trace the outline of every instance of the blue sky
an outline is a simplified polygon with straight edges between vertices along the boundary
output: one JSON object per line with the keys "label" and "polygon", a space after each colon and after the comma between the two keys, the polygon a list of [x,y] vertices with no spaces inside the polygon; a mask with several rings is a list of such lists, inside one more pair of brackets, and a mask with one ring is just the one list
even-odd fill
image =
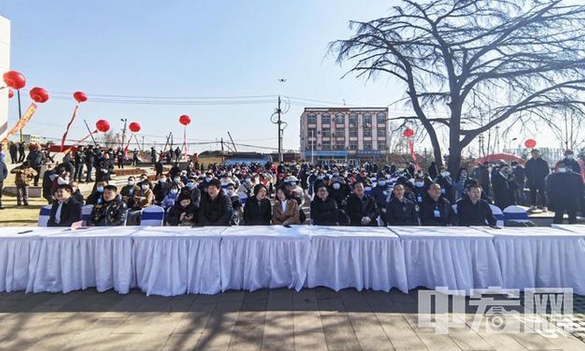
{"label": "blue sky", "polygon": [[[120,117],[140,123],[147,142],[164,142],[164,134],[173,130],[176,140],[182,138],[182,130],[177,120],[181,114],[189,114],[193,121],[187,130],[189,142],[214,140],[225,137],[229,130],[236,142],[265,146],[276,146],[276,127],[268,121],[277,99],[270,96],[274,103],[228,106],[171,106],[110,104],[91,102],[93,94],[152,96],[213,96],[284,95],[356,105],[385,106],[403,94],[391,81],[368,82],[352,77],[340,79],[345,72],[327,53],[328,42],[349,37],[348,21],[352,19],[365,20],[383,16],[396,1],[314,0],[283,1],[279,0],[222,1],[200,0],[160,1],[141,0],[59,1],[22,0],[0,2],[0,14],[12,21],[11,67],[25,74],[29,82],[27,87],[40,86],[55,92],[72,92],[79,90],[87,92],[90,100],[82,106],[80,117],[92,122],[100,118],[107,118],[115,129],[121,128]],[[26,132],[60,138],[74,106],[73,101],[52,99],[40,108]],[[302,106],[292,106],[284,120],[290,125],[285,132],[284,147],[297,149],[299,145],[299,120]],[[70,132],[70,138],[79,138],[86,134],[80,118]],[[12,99],[8,124],[13,124],[17,116],[16,100]],[[210,147],[197,146],[190,150],[197,151]],[[286,83],[279,83],[278,78],[287,78]]]}

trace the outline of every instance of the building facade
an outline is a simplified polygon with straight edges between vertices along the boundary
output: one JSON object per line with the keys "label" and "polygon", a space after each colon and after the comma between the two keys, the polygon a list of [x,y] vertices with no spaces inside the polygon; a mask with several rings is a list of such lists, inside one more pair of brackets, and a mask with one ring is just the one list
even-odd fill
{"label": "building facade", "polygon": [[305,160],[314,163],[330,163],[359,164],[360,162],[381,160],[386,157],[389,148],[388,131],[388,109],[384,107],[367,107],[359,108],[340,107],[336,108],[305,108],[300,120],[301,126],[301,153]]}
{"label": "building facade", "polygon": [[[9,70],[10,66],[10,47],[11,25],[9,20],[1,16],[0,17],[0,75]],[[5,137],[8,130],[8,89],[2,89],[0,92],[0,141]],[[1,83],[2,87],[4,84],[2,81]]]}

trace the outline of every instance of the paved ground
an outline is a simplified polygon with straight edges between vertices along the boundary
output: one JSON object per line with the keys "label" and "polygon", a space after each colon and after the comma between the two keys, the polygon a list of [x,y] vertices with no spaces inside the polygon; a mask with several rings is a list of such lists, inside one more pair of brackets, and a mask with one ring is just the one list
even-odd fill
{"label": "paved ground", "polygon": [[585,345],[570,335],[551,337],[533,333],[509,334],[492,334],[486,331],[473,331],[469,328],[473,315],[469,314],[457,316],[467,321],[465,328],[450,329],[449,334],[436,334],[432,328],[418,328],[416,291],[410,294],[347,290],[337,293],[327,289],[307,289],[298,293],[283,289],[249,293],[229,292],[213,296],[187,295],[171,298],[153,296],[147,297],[136,290],[127,295],[119,295],[113,292],[99,293],[91,290],[66,294],[31,294],[17,293],[0,295],[0,350],[142,350],[276,350],[280,351],[295,350],[317,351],[322,350],[506,350],[585,350]]}

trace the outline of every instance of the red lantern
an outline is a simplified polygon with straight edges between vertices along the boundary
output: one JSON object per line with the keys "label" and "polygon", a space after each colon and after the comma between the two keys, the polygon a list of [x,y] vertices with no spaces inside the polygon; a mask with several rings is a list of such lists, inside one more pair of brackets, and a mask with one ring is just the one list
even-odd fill
{"label": "red lantern", "polygon": [[26,80],[24,76],[20,72],[14,71],[9,71],[5,73],[4,72],[3,79],[4,81],[7,86],[14,89],[19,89],[23,88],[26,84]]}
{"label": "red lantern", "polygon": [[110,130],[110,126],[109,122],[103,119],[101,119],[96,122],[96,129],[101,132],[105,132],[104,133]]}
{"label": "red lantern", "polygon": [[138,133],[140,131],[141,127],[139,123],[133,122],[129,124],[129,130],[133,132],[134,133]]}
{"label": "red lantern", "polygon": [[14,92],[13,90],[9,90],[8,95],[9,100],[10,98],[14,97]]}
{"label": "red lantern", "polygon": [[81,103],[87,101],[87,96],[84,92],[78,91],[76,91],[73,95],[74,99],[79,103]]}
{"label": "red lantern", "polygon": [[44,89],[39,87],[34,87],[36,88],[31,89],[29,93],[32,100],[38,103],[44,103],[49,100],[49,96],[48,92]]}
{"label": "red lantern", "polygon": [[414,130],[413,130],[409,128],[408,128],[404,130],[403,135],[407,138],[409,138],[413,136],[414,134]]}
{"label": "red lantern", "polygon": [[185,126],[189,124],[190,124],[191,120],[189,116],[187,115],[183,115],[179,117],[179,122]]}
{"label": "red lantern", "polygon": [[527,139],[525,142],[525,146],[528,148],[534,148],[536,146],[537,142],[533,139]]}

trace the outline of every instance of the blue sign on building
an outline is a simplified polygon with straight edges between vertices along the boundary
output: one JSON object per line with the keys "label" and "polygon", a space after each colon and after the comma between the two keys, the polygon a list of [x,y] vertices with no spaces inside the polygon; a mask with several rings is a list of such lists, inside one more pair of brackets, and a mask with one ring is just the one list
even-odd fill
{"label": "blue sign on building", "polygon": [[311,156],[318,157],[347,157],[348,153],[347,150],[343,150],[327,151],[323,150],[319,151],[313,151],[312,155],[310,150],[309,150],[305,152],[305,156],[306,158],[310,158]]}

